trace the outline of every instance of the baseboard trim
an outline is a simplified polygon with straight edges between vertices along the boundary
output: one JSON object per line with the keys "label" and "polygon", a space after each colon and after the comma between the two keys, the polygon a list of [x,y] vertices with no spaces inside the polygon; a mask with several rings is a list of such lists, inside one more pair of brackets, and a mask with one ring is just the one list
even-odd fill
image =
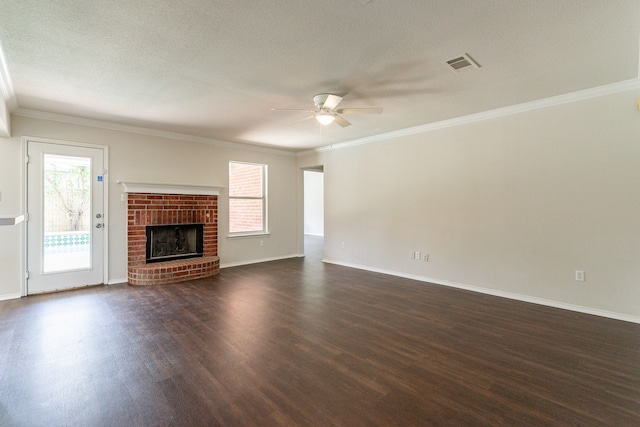
{"label": "baseboard trim", "polygon": [[455,288],[466,290],[499,297],[556,308],[613,319],[633,323],[640,324],[640,317],[582,306],[535,297],[514,293],[502,291],[466,284],[417,275],[376,268],[357,264],[349,263],[323,258],[322,262],[348,267],[415,280]]}
{"label": "baseboard trim", "polygon": [[0,301],[15,299],[18,299],[22,297],[22,294],[20,293],[10,293],[12,294],[8,294],[0,295]]}
{"label": "baseboard trim", "polygon": [[251,260],[245,260],[236,262],[226,263],[221,263],[220,268],[222,269],[232,267],[247,265],[266,262],[274,261],[299,257],[303,257],[305,255],[295,254],[282,256],[266,258]]}

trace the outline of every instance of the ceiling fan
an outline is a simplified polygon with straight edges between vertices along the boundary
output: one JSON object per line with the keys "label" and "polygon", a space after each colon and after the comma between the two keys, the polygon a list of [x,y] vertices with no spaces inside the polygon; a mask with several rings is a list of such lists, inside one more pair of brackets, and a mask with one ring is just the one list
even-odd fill
{"label": "ceiling fan", "polygon": [[314,95],[313,100],[315,106],[315,110],[305,109],[279,109],[273,108],[272,111],[303,111],[313,113],[311,116],[306,117],[298,122],[312,118],[315,118],[321,125],[328,125],[334,122],[343,127],[351,125],[349,121],[345,119],[342,115],[355,114],[378,114],[382,113],[382,108],[347,108],[337,109],[338,104],[342,101],[343,97],[337,95],[326,93]]}

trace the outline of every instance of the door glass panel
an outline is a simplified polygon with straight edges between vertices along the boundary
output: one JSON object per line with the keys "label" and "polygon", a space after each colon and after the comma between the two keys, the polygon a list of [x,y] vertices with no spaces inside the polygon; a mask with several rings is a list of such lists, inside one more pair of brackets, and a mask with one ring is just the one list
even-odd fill
{"label": "door glass panel", "polygon": [[91,268],[91,158],[78,157],[44,154],[43,189],[44,202],[43,207],[44,228],[43,255],[43,272],[47,273]]}

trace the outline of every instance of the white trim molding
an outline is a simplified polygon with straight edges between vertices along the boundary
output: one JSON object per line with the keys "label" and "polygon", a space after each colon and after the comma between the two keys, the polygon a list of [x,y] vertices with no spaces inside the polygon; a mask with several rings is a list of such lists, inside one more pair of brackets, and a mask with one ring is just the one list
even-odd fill
{"label": "white trim molding", "polygon": [[0,43],[0,93],[4,99],[7,105],[9,111],[12,112],[18,107],[16,100],[15,92],[13,86],[12,82],[7,65],[6,60],[1,42]]}
{"label": "white trim molding", "polygon": [[163,183],[125,180],[118,180],[117,183],[121,184],[124,188],[124,193],[141,193],[164,194],[200,195],[212,195],[219,196],[224,187],[218,186],[213,186],[186,184]]}
{"label": "white trim molding", "polygon": [[0,301],[2,301],[14,299],[19,299],[23,296],[22,295],[21,293],[9,293],[11,294],[6,294],[0,295]]}
{"label": "white trim molding", "polygon": [[635,89],[640,89],[640,78],[620,82],[547,98],[463,116],[426,124],[400,130],[325,146],[311,150],[301,151],[297,153],[298,158],[314,152],[322,152],[345,148],[417,134],[497,118],[525,112],[608,95]]}
{"label": "white trim molding", "polygon": [[151,136],[176,140],[210,144],[230,148],[261,152],[290,157],[295,157],[295,152],[284,149],[255,145],[248,142],[247,143],[223,141],[211,138],[192,135],[176,132],[160,130],[146,127],[130,125],[102,120],[86,118],[62,114],[19,107],[16,105],[11,108],[11,113],[17,116],[46,120],[110,130]]}
{"label": "white trim molding", "polygon": [[303,255],[297,254],[291,254],[293,255],[288,255],[273,257],[259,259],[240,261],[236,262],[224,263],[221,262],[220,267],[221,269],[240,266],[248,265],[266,262],[281,260],[294,258],[303,257]]}
{"label": "white trim molding", "polygon": [[323,258],[323,262],[336,265],[379,273],[399,277],[460,289],[525,302],[566,310],[618,320],[640,324],[640,317],[635,316],[622,313],[618,313],[551,300],[514,293],[502,291],[471,285],[417,275],[375,268],[358,264],[346,263],[334,260]]}

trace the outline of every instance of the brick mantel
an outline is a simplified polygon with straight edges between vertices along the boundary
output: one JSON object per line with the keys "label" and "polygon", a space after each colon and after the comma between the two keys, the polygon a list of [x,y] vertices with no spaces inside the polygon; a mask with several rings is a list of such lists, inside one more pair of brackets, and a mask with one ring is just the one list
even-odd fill
{"label": "brick mantel", "polygon": [[[218,222],[217,195],[166,194],[129,192],[127,197],[128,269],[128,280],[130,284],[139,285],[160,284],[176,282],[210,276],[219,273],[219,262],[217,241],[218,233],[217,226]],[[148,264],[146,262],[146,225],[170,225],[191,224],[203,224],[203,257]]]}

